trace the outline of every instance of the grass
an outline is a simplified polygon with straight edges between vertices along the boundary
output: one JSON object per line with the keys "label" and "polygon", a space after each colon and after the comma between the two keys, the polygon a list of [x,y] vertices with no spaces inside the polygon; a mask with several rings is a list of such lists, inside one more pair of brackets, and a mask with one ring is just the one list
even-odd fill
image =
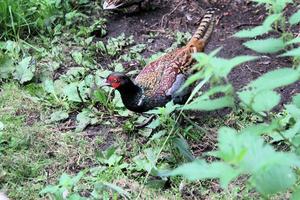
{"label": "grass", "polygon": [[[31,99],[29,93],[20,88],[19,84],[11,83],[2,85],[0,101],[0,120],[5,126],[4,130],[1,134],[1,165],[0,163],[1,175],[0,184],[3,191],[7,191],[11,199],[38,199],[40,191],[47,185],[51,183],[55,183],[58,177],[63,173],[75,174],[81,170],[94,166],[92,178],[100,181],[123,180],[127,182],[125,174],[117,167],[106,168],[105,173],[99,164],[103,162],[97,159],[99,151],[99,146],[105,142],[101,135],[91,139],[81,134],[74,134],[72,131],[68,132],[62,132],[54,125],[50,125],[42,122],[47,113],[38,103]],[[80,186],[84,188],[89,188],[88,184],[84,184]],[[115,142],[124,146],[121,140]],[[126,147],[122,147],[117,151],[121,151]],[[136,145],[133,149],[138,149]]]}
{"label": "grass", "polygon": [[22,38],[27,38],[38,33],[52,32],[52,30],[60,19],[63,18],[64,13],[66,13],[69,8],[69,1],[59,2],[61,1],[44,0],[40,1],[34,0],[2,0],[0,3],[0,39]]}
{"label": "grass", "polygon": [[[161,190],[143,188],[140,184],[144,179],[138,175],[138,167],[134,164],[135,156],[137,161],[145,161],[145,150],[151,148],[157,148],[158,143],[149,143],[139,147],[142,138],[134,135],[123,136],[118,133],[112,136],[111,141],[107,141],[107,136],[100,133],[93,136],[88,137],[83,133],[75,133],[71,131],[64,132],[59,130],[61,125],[46,124],[44,120],[50,111],[44,108],[25,90],[16,83],[3,84],[0,99],[0,120],[5,127],[1,134],[1,161],[0,166],[1,172],[0,185],[3,191],[7,192],[12,199],[36,199],[40,198],[39,193],[46,185],[56,184],[59,177],[64,173],[74,175],[83,170],[88,170],[88,174],[77,186],[83,194],[94,189],[94,184],[98,182],[111,182],[128,189],[135,196],[142,190],[142,194],[141,198],[145,199],[157,197],[154,194]],[[101,158],[99,153],[110,145],[117,146],[116,155],[122,156],[121,161],[107,166],[107,158]],[[177,192],[182,179],[173,179],[171,189],[159,193],[160,199],[180,199],[180,193]],[[166,149],[163,157],[168,158],[168,150]],[[190,192],[197,188],[189,188],[188,184],[186,189]],[[121,165],[126,164],[128,169],[124,171]],[[124,140],[131,142],[124,144]],[[215,194],[218,200],[220,195]]]}
{"label": "grass", "polygon": [[[9,190],[9,196],[13,199],[38,199],[38,193],[50,182],[51,182],[64,171],[68,172],[71,164],[78,155],[81,155],[79,162],[83,163],[92,158],[94,154],[91,148],[86,148],[87,142],[82,136],[69,133],[63,133],[58,131],[55,127],[46,124],[41,121],[46,113],[42,110],[38,103],[31,100],[30,95],[15,84],[13,83],[3,85],[0,100],[0,121],[6,126],[1,135],[1,159],[2,161],[0,165],[1,173],[0,183],[3,191]],[[74,144],[77,148],[73,148]]]}

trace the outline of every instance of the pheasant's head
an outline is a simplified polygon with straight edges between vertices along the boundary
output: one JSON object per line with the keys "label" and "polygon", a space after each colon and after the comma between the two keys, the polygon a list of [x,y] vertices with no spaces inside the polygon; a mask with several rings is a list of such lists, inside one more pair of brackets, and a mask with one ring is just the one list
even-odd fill
{"label": "pheasant's head", "polygon": [[110,10],[115,9],[123,5],[123,1],[121,0],[105,0],[103,4],[103,9],[106,10]]}
{"label": "pheasant's head", "polygon": [[131,79],[130,81],[129,77],[122,73],[116,72],[112,73],[106,78],[106,83],[109,87],[110,86],[115,89],[119,89],[131,83]]}

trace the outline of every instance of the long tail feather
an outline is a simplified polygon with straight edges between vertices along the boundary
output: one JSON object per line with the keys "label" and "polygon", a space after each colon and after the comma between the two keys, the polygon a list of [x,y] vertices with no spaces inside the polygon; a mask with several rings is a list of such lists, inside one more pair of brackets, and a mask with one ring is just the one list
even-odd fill
{"label": "long tail feather", "polygon": [[213,31],[215,23],[215,17],[214,15],[217,10],[218,9],[212,8],[211,8],[207,10],[202,19],[198,28],[194,34],[192,38],[188,44],[188,46],[196,46],[198,50],[198,51],[202,51],[211,35]]}

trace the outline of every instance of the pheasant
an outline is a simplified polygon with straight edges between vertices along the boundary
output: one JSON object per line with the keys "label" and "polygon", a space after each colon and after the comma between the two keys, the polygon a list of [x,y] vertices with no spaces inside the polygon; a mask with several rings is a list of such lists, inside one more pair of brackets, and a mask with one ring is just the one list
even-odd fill
{"label": "pheasant", "polygon": [[133,82],[126,74],[115,72],[111,73],[106,79],[106,85],[110,86],[120,92],[123,103],[127,109],[136,112],[145,112],[156,107],[161,107],[172,100],[178,104],[182,104],[186,102],[191,92],[191,87],[184,90],[179,90],[191,73],[191,67],[194,62],[192,55],[194,53],[203,51],[211,34],[212,34],[215,22],[214,13],[215,9],[209,9],[204,15],[198,28],[192,38],[184,47],[176,49],[169,53],[146,65]]}
{"label": "pheasant", "polygon": [[146,0],[105,0],[103,4],[103,9],[106,10],[112,10],[124,8],[129,7],[135,5],[141,6],[142,2]]}

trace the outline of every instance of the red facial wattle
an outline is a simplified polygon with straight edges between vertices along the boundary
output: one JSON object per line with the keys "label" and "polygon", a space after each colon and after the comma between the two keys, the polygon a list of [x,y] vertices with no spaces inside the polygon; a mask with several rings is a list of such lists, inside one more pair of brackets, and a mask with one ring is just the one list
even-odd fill
{"label": "red facial wattle", "polygon": [[111,85],[114,89],[117,89],[120,85],[120,83],[118,82],[112,82]]}
{"label": "red facial wattle", "polygon": [[106,81],[106,83],[110,84],[109,85],[115,89],[117,89],[120,85],[120,81],[118,81],[117,77],[111,76],[109,76]]}

